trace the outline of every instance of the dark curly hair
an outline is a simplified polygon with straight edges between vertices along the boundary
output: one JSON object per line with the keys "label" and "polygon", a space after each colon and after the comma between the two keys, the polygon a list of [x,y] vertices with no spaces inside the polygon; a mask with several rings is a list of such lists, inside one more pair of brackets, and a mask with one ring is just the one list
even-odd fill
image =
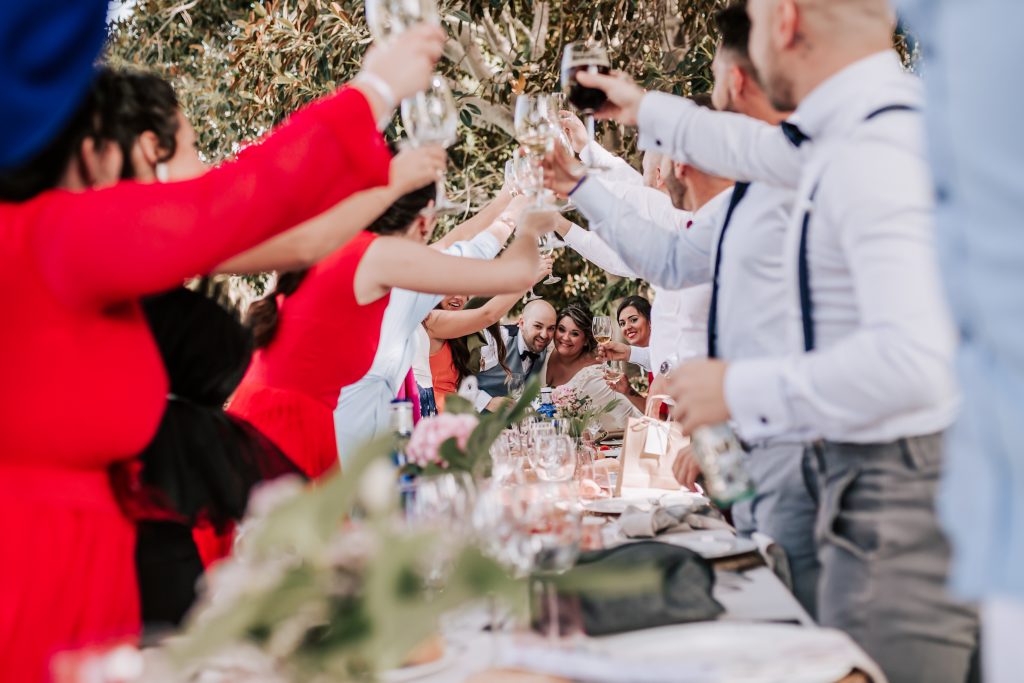
{"label": "dark curly hair", "polygon": [[117,143],[123,154],[122,179],[131,179],[137,175],[131,157],[132,150],[139,137],[146,132],[151,132],[156,136],[162,155],[158,161],[165,161],[173,157],[176,151],[176,138],[180,125],[178,115],[180,106],[173,88],[168,82],[156,74],[133,70],[108,70],[94,83],[93,89],[98,103],[99,135],[101,139]]}
{"label": "dark curly hair", "polygon": [[585,341],[584,346],[584,352],[592,352],[597,348],[598,344],[592,330],[593,324],[593,316],[589,309],[579,304],[574,303],[568,305],[559,312],[557,318],[558,322],[567,317],[571,319],[574,323],[584,334]]}

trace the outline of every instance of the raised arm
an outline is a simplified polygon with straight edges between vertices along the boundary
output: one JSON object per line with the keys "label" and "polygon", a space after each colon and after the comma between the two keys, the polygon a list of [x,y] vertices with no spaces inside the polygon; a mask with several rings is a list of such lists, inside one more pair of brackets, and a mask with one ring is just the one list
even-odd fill
{"label": "raised arm", "polygon": [[605,91],[609,101],[598,114],[599,118],[613,119],[627,125],[640,127],[640,148],[662,152],[675,160],[692,164],[718,176],[749,182],[765,182],[779,186],[795,188],[799,181],[803,157],[800,150],[789,142],[779,128],[742,115],[703,109],[686,99],[663,93],[647,93],[635,83],[621,75],[613,76],[581,72],[580,84]]}
{"label": "raised arm", "polygon": [[215,271],[221,273],[252,273],[295,270],[311,266],[341,246],[368,226],[402,195],[430,183],[446,162],[444,149],[436,146],[403,150],[392,160],[389,186],[357,193],[316,217],[220,264]]}
{"label": "raised arm", "polygon": [[356,272],[355,287],[357,300],[363,303],[375,300],[394,287],[415,291],[434,293],[471,292],[484,297],[526,291],[534,281],[539,261],[537,242],[537,229],[547,229],[548,221],[542,214],[524,214],[517,237],[501,257],[493,261],[487,261],[450,256],[403,238],[382,237],[376,240],[367,250]]}
{"label": "raised arm", "polygon": [[[658,286],[673,290],[708,282],[710,278],[710,255],[714,226],[712,221],[700,221],[688,230],[667,229],[644,218],[629,204],[611,194],[607,188],[591,177],[582,181],[573,194],[573,201],[590,223],[590,230],[608,246],[636,276],[641,277]],[[545,183],[556,191],[566,191],[577,184],[575,169],[571,168],[565,154],[557,151],[545,161]]]}
{"label": "raised arm", "polygon": [[505,213],[513,211],[518,215],[518,210],[510,209],[513,198],[507,189],[503,188],[488,204],[475,215],[449,231],[445,236],[430,245],[436,249],[443,251],[456,242],[470,240],[482,231],[490,226],[501,216]]}
{"label": "raised arm", "polygon": [[426,83],[443,48],[443,32],[429,26],[409,31],[409,38],[367,55],[363,85],[346,88],[300,111],[264,141],[249,148],[235,160],[191,181],[166,184],[123,183],[108,189],[81,193],[53,192],[34,199],[33,232],[40,269],[56,295],[75,305],[101,306],[170,288],[190,275],[209,272],[220,262],[320,213],[356,191],[387,183],[390,154],[377,128],[378,117],[391,109],[380,104],[379,81],[386,83],[397,98],[416,91]]}

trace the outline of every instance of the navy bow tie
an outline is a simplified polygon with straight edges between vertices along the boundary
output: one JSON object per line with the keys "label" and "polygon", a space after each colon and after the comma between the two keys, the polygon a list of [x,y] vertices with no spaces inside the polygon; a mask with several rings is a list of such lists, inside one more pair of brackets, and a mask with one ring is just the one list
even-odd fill
{"label": "navy bow tie", "polygon": [[783,121],[780,125],[784,134],[791,144],[799,148],[803,143],[811,140],[811,138],[802,131],[794,124],[788,121]]}
{"label": "navy bow tie", "polygon": [[520,352],[520,358],[524,363],[528,358],[531,362],[535,362],[539,358],[539,354],[528,350]]}

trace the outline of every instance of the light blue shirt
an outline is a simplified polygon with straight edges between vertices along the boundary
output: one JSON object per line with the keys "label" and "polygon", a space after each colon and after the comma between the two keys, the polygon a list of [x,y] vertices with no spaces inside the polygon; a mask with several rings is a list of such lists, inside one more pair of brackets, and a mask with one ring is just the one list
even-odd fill
{"label": "light blue shirt", "polygon": [[[348,455],[354,452],[355,447],[375,437],[385,434],[388,428],[388,412],[390,403],[396,396],[411,366],[416,347],[414,334],[417,328],[442,299],[441,295],[420,293],[394,288],[382,320],[380,340],[371,368],[361,380],[342,389],[334,416],[336,441],[343,467]],[[484,232],[470,241],[457,243],[445,250],[446,254],[471,258],[494,259],[502,247],[493,235]]]}
{"label": "light blue shirt", "polygon": [[970,599],[1024,598],[1024,130],[1024,95],[1012,76],[1024,61],[1024,45],[1017,34],[1024,20],[1024,5],[1015,0],[934,1],[904,0],[905,17],[924,47],[924,77],[927,89],[929,142],[938,203],[938,245],[940,264],[960,338],[957,360],[958,376],[965,399],[960,419],[949,435],[940,512],[954,547],[953,584],[959,594]]}

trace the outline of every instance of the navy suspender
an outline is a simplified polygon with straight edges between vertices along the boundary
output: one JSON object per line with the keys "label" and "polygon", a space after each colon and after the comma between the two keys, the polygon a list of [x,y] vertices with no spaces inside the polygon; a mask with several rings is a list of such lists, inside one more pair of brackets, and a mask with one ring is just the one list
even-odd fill
{"label": "navy suspender", "polygon": [[725,235],[733,216],[735,210],[749,189],[750,183],[742,182],[735,185],[721,231],[716,245],[715,262],[712,280],[712,289],[707,327],[708,343],[708,358],[717,358],[717,309],[719,289],[719,274],[722,257],[722,248]]}
{"label": "navy suspender", "polygon": [[[820,185],[820,181],[814,187],[808,199],[809,205],[804,214],[801,229],[798,258],[798,279],[804,347],[805,351],[812,351],[815,347],[815,330],[813,318],[813,309],[808,258],[808,236],[813,203]],[[878,109],[867,116],[863,121],[867,122],[887,113],[901,111],[917,111],[916,107],[904,104],[895,104]]]}

